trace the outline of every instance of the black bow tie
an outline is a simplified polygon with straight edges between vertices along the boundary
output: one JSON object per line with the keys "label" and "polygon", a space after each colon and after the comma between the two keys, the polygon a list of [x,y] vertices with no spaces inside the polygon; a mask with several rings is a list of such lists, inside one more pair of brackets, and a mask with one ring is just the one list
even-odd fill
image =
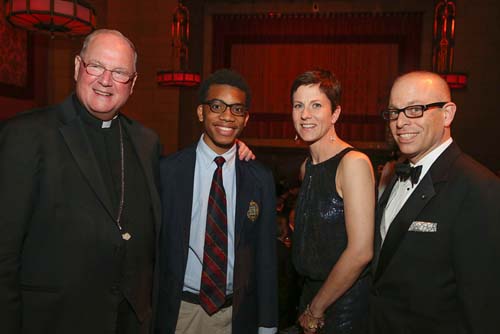
{"label": "black bow tie", "polygon": [[415,167],[411,167],[408,163],[397,163],[395,169],[396,175],[397,175],[400,181],[405,181],[409,178],[410,178],[412,185],[412,186],[418,182],[421,173],[422,167],[421,165]]}

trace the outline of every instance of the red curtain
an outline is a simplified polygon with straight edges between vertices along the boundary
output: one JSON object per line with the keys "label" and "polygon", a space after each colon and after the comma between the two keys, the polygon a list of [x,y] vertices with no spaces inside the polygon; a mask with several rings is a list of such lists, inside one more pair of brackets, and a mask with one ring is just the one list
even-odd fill
{"label": "red curtain", "polygon": [[253,95],[250,121],[244,134],[246,138],[289,139],[295,136],[290,113],[290,86],[296,75],[308,69],[318,67],[332,70],[342,83],[343,91],[341,103],[342,107],[341,120],[335,125],[340,137],[348,141],[381,142],[385,141],[385,125],[379,115],[381,109],[387,105],[387,96],[390,85],[398,73],[418,68],[420,51],[421,13],[375,14],[358,13],[353,14],[335,14],[238,15],[214,15],[214,35],[213,68],[230,67],[240,72],[249,82]]}

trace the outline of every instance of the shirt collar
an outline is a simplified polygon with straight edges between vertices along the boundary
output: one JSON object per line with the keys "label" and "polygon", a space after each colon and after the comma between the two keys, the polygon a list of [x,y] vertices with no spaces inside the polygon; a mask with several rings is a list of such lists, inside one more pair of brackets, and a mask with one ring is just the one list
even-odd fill
{"label": "shirt collar", "polygon": [[237,147],[236,142],[229,150],[222,154],[218,154],[211,149],[205,142],[203,139],[205,134],[202,134],[198,142],[196,151],[200,158],[201,163],[205,168],[209,168],[209,167],[214,161],[215,157],[220,156],[224,157],[226,161],[225,166],[231,165],[235,161]]}
{"label": "shirt collar", "polygon": [[419,161],[418,160],[417,164],[409,163],[412,167],[421,165],[422,169],[420,179],[421,180],[424,175],[425,175],[432,165],[437,159],[448,147],[454,141],[451,137],[430,152]]}

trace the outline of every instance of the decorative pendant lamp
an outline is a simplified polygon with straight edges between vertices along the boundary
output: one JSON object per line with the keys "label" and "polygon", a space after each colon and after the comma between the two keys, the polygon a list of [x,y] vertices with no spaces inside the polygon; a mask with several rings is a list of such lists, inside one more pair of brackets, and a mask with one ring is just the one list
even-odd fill
{"label": "decorative pendant lamp", "polygon": [[455,0],[440,0],[436,2],[434,16],[433,43],[433,70],[441,75],[446,80],[450,87],[454,89],[461,88],[465,88],[467,83],[467,75],[463,73],[453,73],[452,70],[454,57],[455,31],[455,21],[456,9]]}
{"label": "decorative pendant lamp", "polygon": [[201,78],[199,73],[192,72],[188,70],[189,36],[189,10],[179,1],[176,10],[173,15],[173,19],[171,28],[172,48],[172,64],[175,69],[171,70],[159,70],[157,73],[157,81],[160,86],[185,87],[190,87],[197,86],[200,82]]}
{"label": "decorative pendant lamp", "polygon": [[85,35],[93,31],[96,26],[96,17],[94,9],[88,4],[80,0],[5,0],[6,19],[15,26],[32,31],[41,31],[48,32],[52,34],[63,34],[71,36],[76,36]]}

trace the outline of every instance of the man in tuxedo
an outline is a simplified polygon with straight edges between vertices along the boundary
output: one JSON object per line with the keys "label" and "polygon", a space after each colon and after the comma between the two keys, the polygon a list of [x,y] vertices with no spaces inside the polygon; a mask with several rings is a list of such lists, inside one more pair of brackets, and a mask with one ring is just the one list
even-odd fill
{"label": "man in tuxedo", "polygon": [[216,333],[273,333],[277,324],[277,306],[278,300],[275,231],[275,193],[273,177],[269,170],[256,161],[242,162],[235,159],[236,139],[247,123],[249,116],[247,110],[250,104],[250,91],[244,79],[234,71],[223,69],[214,73],[201,84],[199,91],[198,119],[203,125],[204,131],[199,141],[194,145],[162,159],[160,166],[162,218],[159,247],[159,290],[155,326],[158,334],[177,333],[189,334]]}
{"label": "man in tuxedo", "polygon": [[452,138],[450,129],[457,107],[451,100],[450,91],[445,81],[435,73],[419,71],[406,74],[396,79],[391,91],[389,107],[383,115],[402,154],[408,158],[409,164],[397,165],[396,174],[379,200],[377,219],[376,257],[374,261],[373,272],[374,276],[371,299],[371,333],[389,334],[476,333],[480,334],[499,333],[498,316],[500,312],[500,241],[500,180],[484,167],[462,152]]}
{"label": "man in tuxedo", "polygon": [[156,134],[120,113],[133,90],[136,79],[136,51],[131,41],[116,30],[96,30],[86,38],[81,51],[74,59],[75,92],[60,104],[21,114],[3,124],[0,134],[0,332],[12,334],[90,334],[110,333],[129,334],[149,333],[152,313],[152,289],[155,243],[155,235],[160,219],[160,206],[157,186],[160,145]]}

